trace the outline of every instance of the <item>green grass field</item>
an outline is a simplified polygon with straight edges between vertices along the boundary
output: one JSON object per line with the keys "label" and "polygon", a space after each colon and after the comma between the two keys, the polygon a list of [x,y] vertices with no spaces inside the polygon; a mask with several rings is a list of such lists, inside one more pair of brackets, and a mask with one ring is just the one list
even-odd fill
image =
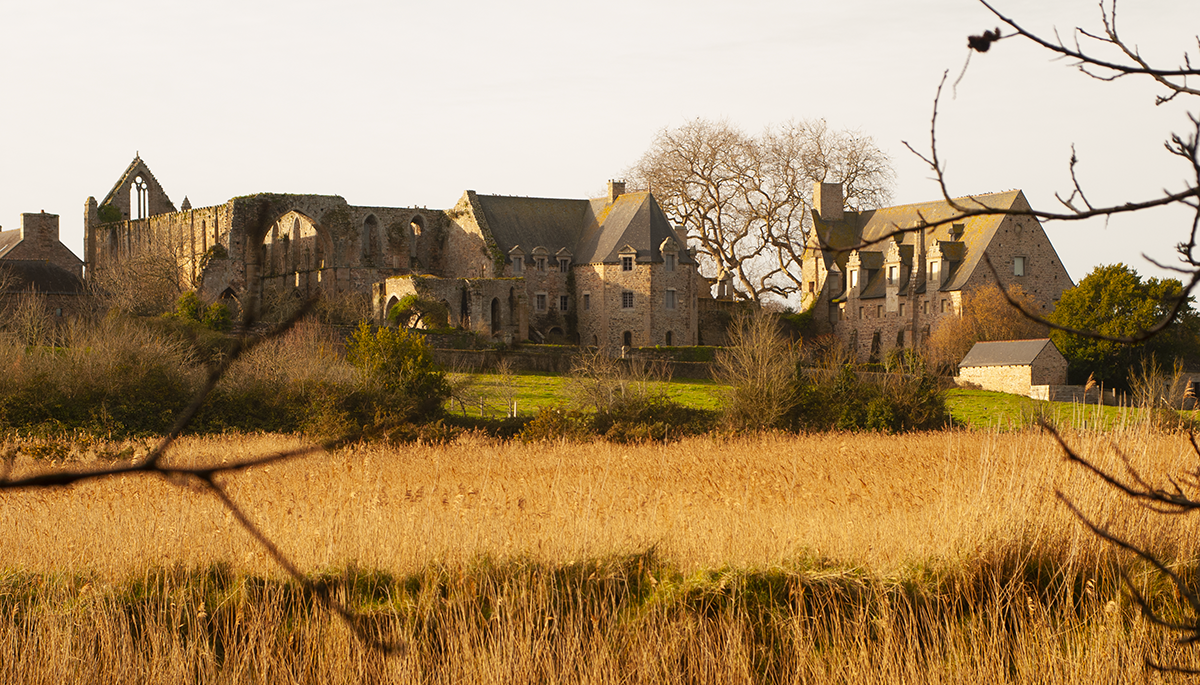
{"label": "green grass field", "polygon": [[[1058,425],[1091,430],[1109,430],[1137,420],[1136,410],[1121,407],[1081,405],[1072,403],[1045,402],[1016,395],[978,390],[952,389],[947,392],[947,407],[956,424],[970,429],[985,430],[1014,430],[1030,426],[1040,417]],[[448,404],[448,409],[455,414],[465,413],[472,417],[498,417],[506,415],[509,396],[516,401],[518,415],[534,415],[544,407],[566,406],[572,403],[572,380],[564,375],[523,373],[506,376],[490,373],[463,375],[462,386],[456,394],[459,399]],[[704,409],[718,409],[721,403],[722,385],[710,380],[683,379],[659,384],[670,397],[686,406]]]}
{"label": "green grass field", "polygon": [[[506,376],[489,373],[463,375],[463,384],[455,395],[462,400],[453,400],[447,405],[449,412],[476,417],[483,416],[494,417],[505,415],[509,397],[516,401],[518,415],[534,415],[543,408],[570,405],[573,397],[570,377],[551,374],[523,373]],[[722,386],[710,380],[683,379],[674,381],[653,384],[662,388],[668,396],[686,406],[704,409],[715,409],[719,408]]]}

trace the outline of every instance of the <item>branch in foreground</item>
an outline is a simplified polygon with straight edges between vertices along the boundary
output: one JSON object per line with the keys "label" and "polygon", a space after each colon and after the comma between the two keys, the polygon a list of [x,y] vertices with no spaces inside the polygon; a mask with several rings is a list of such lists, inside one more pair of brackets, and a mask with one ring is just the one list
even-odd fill
{"label": "branch in foreground", "polygon": [[[1121,579],[1143,616],[1154,625],[1181,635],[1177,641],[1181,646],[1200,642],[1200,596],[1186,585],[1183,579],[1156,555],[1126,540],[1091,520],[1062,492],[1056,489],[1055,495],[1081,523],[1100,539],[1147,562],[1160,574],[1169,579],[1179,595],[1183,598],[1191,609],[1194,618],[1189,622],[1183,623],[1165,619],[1153,609],[1148,598],[1139,591],[1125,571],[1121,570]],[[1050,433],[1058,443],[1068,461],[1079,464],[1118,491],[1150,509],[1167,513],[1182,513],[1200,508],[1200,503],[1185,497],[1176,485],[1176,493],[1150,486],[1125,458],[1126,466],[1138,487],[1132,486],[1099,467],[1077,453],[1054,428],[1045,422],[1040,422],[1040,427]],[[1189,674],[1199,674],[1200,670],[1158,663],[1147,657],[1144,661],[1148,667],[1159,671]],[[1157,508],[1153,503],[1160,503],[1175,507],[1175,511]],[[1194,449],[1200,455],[1194,436],[1188,436]]]}

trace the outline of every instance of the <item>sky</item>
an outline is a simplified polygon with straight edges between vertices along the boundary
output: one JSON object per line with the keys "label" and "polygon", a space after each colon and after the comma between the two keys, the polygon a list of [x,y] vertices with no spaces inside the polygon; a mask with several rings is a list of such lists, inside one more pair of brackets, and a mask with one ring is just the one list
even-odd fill
{"label": "sky", "polygon": [[[1120,204],[1183,188],[1190,168],[1162,148],[1171,132],[1187,132],[1198,101],[1154,105],[1160,90],[1147,81],[1097,82],[1022,40],[1004,40],[967,61],[966,39],[1000,23],[976,0],[686,0],[642,0],[636,3],[512,0],[504,3],[454,0],[232,1],[0,0],[0,227],[17,229],[22,211],[59,213],[63,243],[82,255],[83,208],[88,195],[102,200],[136,153],[141,155],[177,206],[186,195],[197,208],[255,192],[336,193],[355,205],[451,207],[467,188],[483,193],[551,197],[595,197],[639,159],[658,131],[698,118],[724,120],[751,133],[790,120],[817,119],[870,136],[891,158],[896,172],[895,203],[919,202],[941,197],[930,168],[903,144],[928,155],[934,98],[944,73],[949,74],[939,110],[937,141],[952,195],[1022,189],[1036,209],[1060,209],[1054,193],[1069,194],[1072,145],[1079,160],[1077,172],[1093,204]],[[1045,224],[1052,241],[1076,282],[1097,265],[1123,261],[1146,275],[1170,275],[1144,259],[1176,264],[1174,244],[1186,239],[1191,223],[1186,212],[1159,210],[1111,220]],[[1119,7],[1120,32],[1148,58],[1175,66],[1189,47],[1199,57],[1200,4],[1194,0],[1128,0]],[[1102,30],[1096,0],[995,0],[995,7],[1037,31],[1070,39],[1073,26]]]}

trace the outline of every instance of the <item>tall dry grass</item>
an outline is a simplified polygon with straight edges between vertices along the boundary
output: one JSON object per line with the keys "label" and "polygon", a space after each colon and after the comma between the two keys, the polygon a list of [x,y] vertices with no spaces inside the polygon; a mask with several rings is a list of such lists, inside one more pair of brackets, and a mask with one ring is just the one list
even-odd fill
{"label": "tall dry grass", "polygon": [[[367,445],[230,477],[230,492],[299,565],[322,577],[382,635],[399,639],[408,649],[391,657],[366,650],[280,574],[212,498],[159,480],[131,477],[55,491],[0,494],[0,560],[0,680],[15,682],[529,682],[965,682],[1118,682],[1158,678],[1141,666],[1146,656],[1195,665],[1200,659],[1139,619],[1115,579],[1120,557],[1087,533],[1053,497],[1057,487],[1093,517],[1191,572],[1198,536],[1195,520],[1155,516],[1132,506],[1068,464],[1046,434],[942,432],[891,437],[855,434],[688,440],[667,446],[521,445],[468,437],[451,445],[402,448]],[[1118,444],[1132,463],[1157,478],[1194,466],[1187,439],[1145,431],[1068,436],[1101,464],[1119,465]],[[288,446],[286,437],[185,439],[170,458],[187,463],[206,463]],[[1133,578],[1171,613],[1179,600],[1147,570],[1132,563]],[[21,457],[19,473],[47,467],[45,463]]]}

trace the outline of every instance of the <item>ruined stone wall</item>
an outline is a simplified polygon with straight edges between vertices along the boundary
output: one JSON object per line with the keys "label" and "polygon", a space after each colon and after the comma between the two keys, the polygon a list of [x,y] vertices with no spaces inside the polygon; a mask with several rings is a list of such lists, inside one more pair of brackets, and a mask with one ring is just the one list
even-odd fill
{"label": "ruined stone wall", "polygon": [[470,278],[489,278],[501,276],[514,276],[510,265],[506,267],[504,257],[490,241],[490,232],[480,223],[486,223],[486,219],[473,191],[467,191],[454,207],[446,213],[446,230],[440,240],[441,259],[437,271],[447,277]]}
{"label": "ruined stone wall", "polygon": [[89,253],[88,273],[97,271],[118,263],[146,256],[160,256],[172,259],[177,263],[186,288],[199,288],[201,266],[207,251],[217,245],[226,245],[232,220],[232,203],[218,206],[157,215],[140,220],[100,223],[89,218],[87,242]]}
{"label": "ruined stone wall", "polygon": [[375,285],[372,290],[372,301],[377,322],[385,323],[387,313],[395,303],[410,294],[443,302],[449,314],[449,325],[478,333],[492,340],[507,342],[523,340],[527,337],[526,303],[521,279],[506,278],[494,279],[455,279],[421,275],[393,276]]}

